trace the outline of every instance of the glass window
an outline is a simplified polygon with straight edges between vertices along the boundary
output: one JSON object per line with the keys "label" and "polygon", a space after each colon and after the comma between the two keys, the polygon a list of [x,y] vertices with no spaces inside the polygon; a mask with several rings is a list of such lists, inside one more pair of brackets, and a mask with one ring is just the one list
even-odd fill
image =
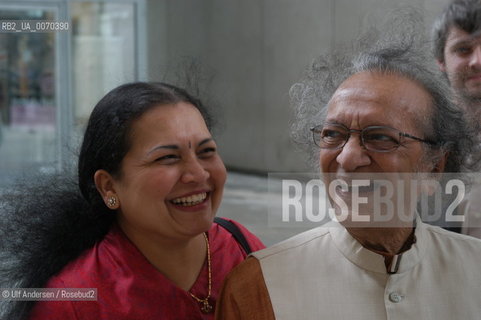
{"label": "glass window", "polygon": [[134,28],[134,3],[84,2],[73,2],[71,6],[72,28],[73,97],[75,121],[78,131],[82,131],[91,111],[98,100],[109,91],[122,83],[136,80]]}
{"label": "glass window", "polygon": [[68,7],[64,1],[39,1],[34,4],[29,1],[11,2],[7,4],[0,3],[0,20],[42,20],[57,21],[59,13],[67,16],[70,23],[69,32],[60,36],[57,32],[43,33],[0,33],[0,187],[7,185],[14,178],[23,174],[27,176],[34,172],[51,171],[63,166],[71,166],[78,153],[78,145],[89,115],[97,101],[106,93],[120,84],[138,79],[138,57],[136,19],[138,1],[131,2],[70,0]]}
{"label": "glass window", "polygon": [[[56,146],[56,113],[57,99],[55,82],[56,78],[55,61],[56,33],[23,33],[0,33],[0,185],[5,185],[13,176],[32,171],[51,170],[57,159]],[[0,20],[55,20],[56,12],[52,9],[13,9],[0,7]]]}

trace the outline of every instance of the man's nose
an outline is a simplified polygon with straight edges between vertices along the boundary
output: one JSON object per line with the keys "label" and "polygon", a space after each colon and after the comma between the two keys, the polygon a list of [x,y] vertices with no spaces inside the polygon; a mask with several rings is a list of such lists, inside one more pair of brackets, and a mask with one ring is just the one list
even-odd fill
{"label": "man's nose", "polygon": [[474,49],[471,55],[469,63],[469,66],[473,68],[480,68],[481,70],[481,43],[474,48]]}
{"label": "man's nose", "polygon": [[358,133],[350,136],[348,140],[337,156],[336,160],[342,169],[343,168],[346,172],[352,172],[356,171],[359,167],[367,166],[371,164],[371,159],[367,151],[361,143],[361,139]]}

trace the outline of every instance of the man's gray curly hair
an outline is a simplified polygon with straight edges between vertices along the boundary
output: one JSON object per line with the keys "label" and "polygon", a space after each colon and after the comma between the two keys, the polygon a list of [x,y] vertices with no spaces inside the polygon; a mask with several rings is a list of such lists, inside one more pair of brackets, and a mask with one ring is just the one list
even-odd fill
{"label": "man's gray curly hair", "polygon": [[473,133],[469,131],[461,110],[454,105],[451,99],[449,86],[429,57],[428,43],[418,30],[424,30],[420,16],[411,12],[409,14],[399,15],[390,23],[390,28],[383,28],[383,36],[374,28],[358,39],[353,47],[340,49],[333,53],[321,56],[314,60],[307,70],[303,79],[291,87],[290,92],[291,102],[295,110],[294,120],[291,126],[291,135],[296,144],[309,153],[308,162],[313,167],[318,169],[319,149],[313,144],[310,128],[323,123],[327,113],[327,106],[334,93],[341,83],[354,74],[367,71],[398,75],[413,80],[424,88],[432,98],[432,112],[417,119],[419,125],[424,131],[424,138],[438,143],[434,146],[425,145],[427,159],[434,162],[440,155],[449,154],[444,172],[459,172],[475,165],[473,161],[468,161],[474,139]]}

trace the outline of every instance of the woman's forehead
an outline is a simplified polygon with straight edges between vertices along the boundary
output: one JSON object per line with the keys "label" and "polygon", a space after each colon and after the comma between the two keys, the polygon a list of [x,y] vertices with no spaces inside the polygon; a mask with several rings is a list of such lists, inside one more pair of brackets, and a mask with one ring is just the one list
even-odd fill
{"label": "woman's forehead", "polygon": [[195,107],[190,104],[181,102],[173,105],[164,105],[153,108],[145,113],[132,124],[130,136],[132,144],[144,144],[149,145],[159,143],[165,143],[170,144],[175,143],[179,143],[183,141],[189,141],[193,139],[203,139],[210,137],[210,133],[200,112]]}

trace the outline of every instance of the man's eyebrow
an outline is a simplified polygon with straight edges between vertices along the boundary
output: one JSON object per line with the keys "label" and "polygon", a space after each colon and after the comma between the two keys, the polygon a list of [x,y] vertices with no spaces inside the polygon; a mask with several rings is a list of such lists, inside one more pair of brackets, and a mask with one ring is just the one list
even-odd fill
{"label": "man's eyebrow", "polygon": [[481,39],[477,39],[481,36],[481,30],[476,32],[475,33],[464,36],[462,39],[457,40],[453,40],[451,46],[453,47],[463,45],[473,45],[481,41]]}
{"label": "man's eyebrow", "polygon": [[455,48],[461,46],[472,45],[473,41],[472,39],[462,39],[460,40],[454,41],[451,45],[452,48]]}
{"label": "man's eyebrow", "polygon": [[343,125],[342,123],[334,119],[326,119],[324,123],[323,124],[339,125]]}

